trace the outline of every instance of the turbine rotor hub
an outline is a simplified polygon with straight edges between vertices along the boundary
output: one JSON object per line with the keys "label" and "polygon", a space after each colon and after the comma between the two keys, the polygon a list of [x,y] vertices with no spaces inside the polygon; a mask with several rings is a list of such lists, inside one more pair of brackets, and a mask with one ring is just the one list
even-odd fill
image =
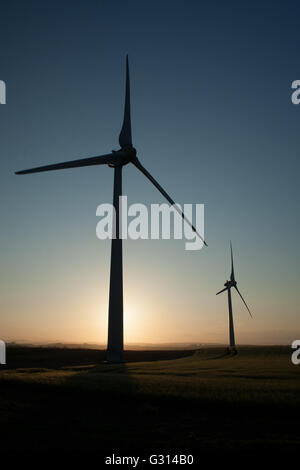
{"label": "turbine rotor hub", "polygon": [[225,281],[227,282],[223,285],[226,287],[230,287],[228,288],[232,287],[236,287],[237,283],[235,280],[228,280],[230,281]]}
{"label": "turbine rotor hub", "polygon": [[116,151],[112,151],[116,160],[112,163],[109,163],[109,166],[113,168],[117,166],[122,166],[126,165],[136,159],[136,150],[133,146],[129,145],[125,145],[127,146],[123,146],[120,150]]}

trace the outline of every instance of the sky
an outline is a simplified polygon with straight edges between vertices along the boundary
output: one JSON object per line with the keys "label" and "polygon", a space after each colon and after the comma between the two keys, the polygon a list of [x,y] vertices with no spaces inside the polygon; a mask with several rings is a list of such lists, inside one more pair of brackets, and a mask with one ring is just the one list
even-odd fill
{"label": "sky", "polygon": [[[300,79],[298,1],[144,1],[14,1],[1,3],[0,28],[0,79],[6,82],[6,105],[0,105],[0,237],[0,338],[7,341],[68,342],[106,343],[107,337],[110,241],[96,238],[96,209],[99,204],[112,202],[113,170],[106,165],[22,176],[13,175],[16,170],[108,153],[117,148],[123,115],[125,76],[125,55],[129,53],[131,80],[131,102],[133,142],[140,160],[177,203],[205,204],[205,236],[208,246],[198,251],[186,251],[184,240],[124,240],[124,301],[125,343],[197,342],[224,343],[228,341],[228,316],[226,295],[216,295],[230,275],[229,241],[232,240],[238,286],[253,314],[252,320],[238,296],[232,293],[237,344],[287,344],[300,337],[299,280],[299,187],[300,107],[291,103],[291,82]],[[129,203],[163,203],[163,197],[131,164],[123,168],[123,189]]]}

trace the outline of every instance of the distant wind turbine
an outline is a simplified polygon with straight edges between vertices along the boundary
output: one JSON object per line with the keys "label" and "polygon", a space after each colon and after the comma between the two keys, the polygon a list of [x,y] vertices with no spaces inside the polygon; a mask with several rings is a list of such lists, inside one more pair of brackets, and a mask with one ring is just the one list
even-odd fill
{"label": "distant wind turbine", "polygon": [[233,256],[232,245],[230,241],[231,259],[231,271],[230,280],[226,281],[224,285],[226,287],[220,291],[215,295],[218,295],[226,290],[228,294],[229,321],[229,331],[230,347],[236,354],[236,349],[234,329],[233,314],[232,309],[231,288],[234,287],[238,293],[246,307],[251,317],[252,317],[250,310],[247,305],[238,288],[234,273]]}
{"label": "distant wind turbine", "polygon": [[199,237],[205,245],[207,245],[202,237],[180,209],[160,185],[142,165],[136,155],[136,150],[132,144],[130,105],[130,88],[128,54],[126,57],[126,80],[124,116],[123,123],[119,138],[120,149],[109,154],[44,166],[16,172],[17,175],[47,171],[81,167],[95,165],[102,165],[106,164],[110,167],[114,168],[114,185],[113,202],[115,209],[115,228],[116,238],[112,238],[111,249],[111,257],[110,280],[109,303],[108,340],[107,355],[107,361],[116,363],[123,362],[123,280],[122,257],[122,239],[119,233],[120,221],[119,198],[122,194],[122,167],[129,163],[135,165],[151,182],[161,193],[188,224]]}

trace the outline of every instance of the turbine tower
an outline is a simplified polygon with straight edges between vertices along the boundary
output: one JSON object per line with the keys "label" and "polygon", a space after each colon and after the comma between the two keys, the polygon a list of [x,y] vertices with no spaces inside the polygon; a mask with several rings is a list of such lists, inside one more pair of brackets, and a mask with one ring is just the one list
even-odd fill
{"label": "turbine tower", "polygon": [[131,163],[146,176],[181,216],[183,219],[201,239],[205,245],[207,245],[203,238],[177,205],[160,185],[142,165],[137,157],[137,153],[132,144],[131,119],[130,108],[130,85],[128,55],[126,57],[126,76],[125,103],[123,123],[119,137],[119,141],[120,149],[105,155],[92,157],[43,166],[16,172],[17,175],[48,171],[81,167],[95,165],[107,165],[114,169],[114,179],[113,202],[115,209],[115,213],[114,228],[115,238],[112,238],[111,249],[110,279],[109,302],[108,340],[107,353],[107,358],[108,362],[115,363],[123,362],[123,280],[122,257],[122,240],[119,230],[121,224],[119,206],[119,199],[122,194],[122,167]]}
{"label": "turbine tower", "polygon": [[226,281],[224,285],[226,287],[220,291],[215,295],[218,295],[226,290],[228,294],[229,323],[229,347],[235,354],[237,353],[236,349],[234,329],[233,314],[232,307],[231,288],[234,287],[238,293],[246,307],[251,317],[252,317],[250,310],[247,305],[238,288],[237,283],[235,279],[234,271],[233,258],[232,244],[230,241],[231,259],[231,271],[230,280]]}

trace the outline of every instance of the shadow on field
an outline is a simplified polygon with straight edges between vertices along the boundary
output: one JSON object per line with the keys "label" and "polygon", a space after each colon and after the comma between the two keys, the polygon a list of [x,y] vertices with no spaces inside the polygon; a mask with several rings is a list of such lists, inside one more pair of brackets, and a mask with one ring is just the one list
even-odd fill
{"label": "shadow on field", "polygon": [[[1,366],[1,370],[21,368],[42,368],[57,369],[79,365],[85,366],[99,364],[104,364],[106,360],[106,350],[75,348],[35,347],[12,346],[7,348],[7,365]],[[124,352],[125,362],[142,362],[168,360],[186,357],[194,354],[195,350],[150,350],[142,351],[128,350]]]}
{"label": "shadow on field", "polygon": [[[207,350],[205,351],[206,359],[206,360],[210,360],[227,359],[234,357],[238,355],[238,350],[233,351],[228,348],[227,348],[223,351],[225,352],[220,352],[220,350],[219,348],[217,352],[213,349],[212,348],[211,355],[208,356],[208,354]],[[195,353],[195,355],[199,356],[200,359],[202,355],[202,350],[197,350]]]}

